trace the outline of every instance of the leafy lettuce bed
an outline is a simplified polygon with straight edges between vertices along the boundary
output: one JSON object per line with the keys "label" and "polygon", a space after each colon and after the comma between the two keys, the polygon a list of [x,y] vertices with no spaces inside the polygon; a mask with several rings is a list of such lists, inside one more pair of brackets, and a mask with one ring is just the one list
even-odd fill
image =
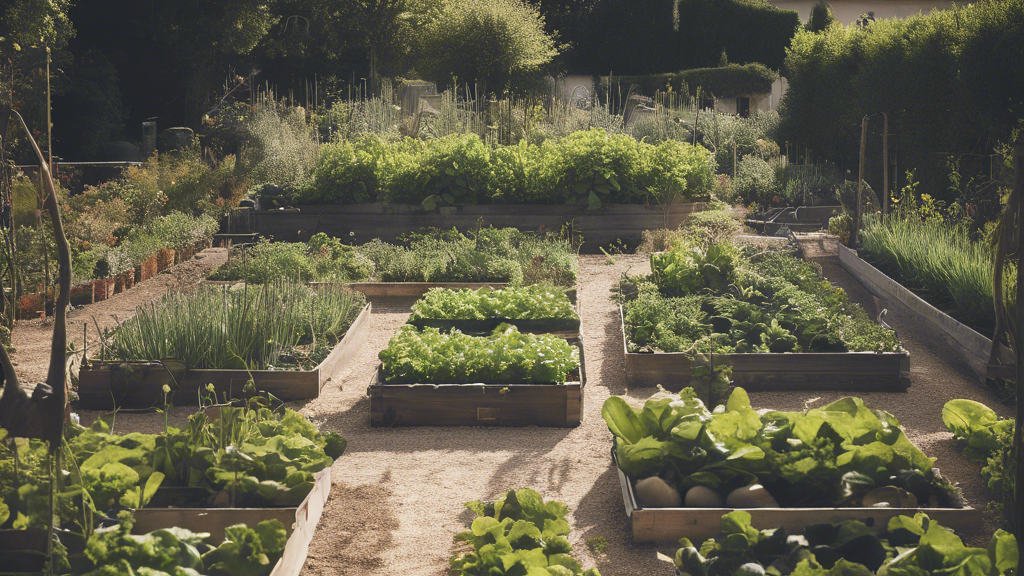
{"label": "leafy lettuce bed", "polygon": [[510,491],[493,503],[474,501],[465,505],[476,514],[469,530],[455,535],[455,542],[464,544],[464,548],[456,552],[450,559],[451,570],[458,576],[601,576],[596,567],[584,571],[580,563],[571,556],[572,547],[567,537],[570,532],[570,527],[565,517],[569,510],[565,504],[553,501],[545,502],[540,494],[530,488]]}
{"label": "leafy lettuce bed", "polygon": [[404,325],[379,354],[386,384],[563,384],[580,370],[579,349],[564,339],[553,335],[522,334],[515,327],[502,324],[489,335],[481,337],[467,335],[457,330],[445,333],[435,328],[418,329],[409,325]]}
{"label": "leafy lettuce bed", "polygon": [[624,277],[621,287],[628,352],[760,353],[869,351],[878,352],[896,352],[901,350],[894,332],[872,321],[862,308],[849,300],[845,292],[824,280],[816,267],[787,253],[751,247],[738,248],[727,240],[706,240],[690,238],[682,240],[666,252],[651,254],[652,275]]}
{"label": "leafy lettuce bed", "polygon": [[614,437],[614,449],[620,469],[637,484],[637,497],[643,507],[677,507],[684,503],[693,506],[741,508],[752,507],[817,507],[875,505],[886,503],[894,507],[959,507],[949,485],[932,469],[932,460],[907,439],[896,418],[887,412],[869,408],[859,398],[846,398],[806,412],[754,411],[743,388],[735,388],[726,404],[709,411],[689,387],[677,395],[661,392],[646,401],[642,409],[634,409],[621,397],[609,397],[601,412]]}
{"label": "leafy lettuce bed", "polygon": [[759,530],[751,525],[751,515],[743,511],[734,511],[722,517],[720,538],[707,540],[698,549],[687,539],[683,538],[673,560],[679,575],[699,576],[771,574],[775,576],[922,576],[934,574],[954,576],[1007,576],[1014,573],[1018,563],[1016,540],[1013,535],[1001,530],[993,535],[987,548],[967,548],[959,537],[924,514],[891,518],[884,532],[878,533],[860,521],[846,521],[836,524],[819,524],[807,526],[800,535],[790,535],[782,528]]}
{"label": "leafy lettuce bed", "polygon": [[[1013,436],[1015,424],[1013,419],[1000,419],[993,410],[978,402],[964,399],[956,399],[948,402],[943,407],[942,418],[945,425],[964,450],[965,455],[974,460],[984,464],[981,473],[990,496],[994,499],[993,506],[1002,514],[1008,505],[1012,511],[1014,493],[1014,467]],[[1003,519],[1009,524],[1011,518],[1007,517]]]}
{"label": "leafy lettuce bed", "polygon": [[[169,427],[161,434],[132,433],[121,435],[113,433],[114,416],[100,418],[88,428],[69,423],[63,449],[65,469],[54,497],[60,544],[56,547],[60,574],[81,573],[100,568],[98,575],[131,572],[103,572],[103,565],[120,566],[121,553],[110,549],[130,546],[135,536],[123,538],[97,528],[118,516],[125,534],[124,515],[131,509],[145,506],[163,488],[186,488],[200,507],[286,507],[299,505],[314,487],[314,475],[330,466],[345,450],[346,441],[335,433],[322,434],[305,418],[292,410],[271,410],[265,400],[252,400],[244,407],[225,406],[192,415],[184,429]],[[50,499],[45,442],[18,440],[12,445],[0,442],[0,529],[44,530],[49,522]],[[234,532],[246,555],[258,553],[252,530],[240,529]],[[149,539],[168,547],[173,537],[197,547],[176,528]],[[264,572],[216,571],[216,561],[193,567],[200,574],[260,574]],[[194,572],[171,571],[143,562],[132,567],[165,570],[175,576]],[[265,542],[262,546],[270,559],[278,545]],[[173,544],[180,551],[194,559],[189,547]],[[133,553],[123,558],[132,563],[139,557]],[[262,539],[266,528],[254,527]],[[188,568],[192,564],[178,563],[179,568]],[[0,429],[0,441],[7,433]]]}
{"label": "leafy lettuce bed", "polygon": [[512,287],[496,290],[486,287],[475,290],[467,289],[453,290],[441,288],[432,288],[413,305],[410,321],[423,320],[543,320],[547,319],[580,320],[565,292],[550,286],[535,285],[522,287]]}

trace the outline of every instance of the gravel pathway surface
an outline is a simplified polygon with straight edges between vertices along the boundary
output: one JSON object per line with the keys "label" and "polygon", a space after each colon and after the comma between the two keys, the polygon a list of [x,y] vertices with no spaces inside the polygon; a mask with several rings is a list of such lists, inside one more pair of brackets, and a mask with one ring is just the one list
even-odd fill
{"label": "gravel pathway surface", "polygon": [[[570,506],[571,540],[584,566],[597,566],[605,576],[672,575],[672,566],[657,558],[658,551],[671,555],[675,546],[632,544],[618,480],[609,458],[611,437],[599,413],[608,395],[624,395],[639,406],[655,389],[628,387],[624,373],[620,321],[610,292],[623,272],[648,272],[646,256],[626,255],[610,260],[603,256],[582,256],[579,284],[588,379],[582,425],[574,429],[515,428],[424,428],[372,429],[369,425],[369,403],[365,391],[378,362],[377,354],[407,318],[412,299],[375,299],[369,336],[356,361],[336,374],[319,399],[294,406],[326,430],[338,431],[349,440],[349,451],[334,464],[332,493],[309,551],[303,575],[436,576],[447,574],[448,559],[454,549],[451,536],[463,529],[473,516],[462,506],[465,501],[496,498],[510,488],[531,487]],[[920,327],[892,310],[886,317],[912,355],[912,386],[907,393],[879,393],[862,395],[870,404],[893,412],[906,427],[908,435],[933,457],[948,479],[961,486],[969,505],[986,507],[978,466],[964,459],[941,424],[940,409],[946,400],[959,397],[981,400],[1007,416],[1010,408],[995,405],[995,398],[974,381],[968,369],[940,342],[923,341]],[[843,270],[827,244],[808,247],[808,256],[822,265],[825,275],[875,314],[880,304]],[[828,392],[751,394],[754,406],[793,410],[826,403],[845,394]],[[162,429],[163,415],[120,414],[116,425],[120,432]],[[593,555],[585,542],[596,537],[606,538],[609,547],[603,554]],[[176,408],[171,422],[180,421],[187,412]],[[994,529],[990,519],[984,529]],[[95,415],[83,414],[85,422]]]}
{"label": "gravel pathway surface", "polygon": [[[214,269],[227,261],[227,248],[209,248],[196,255],[193,259],[175,266],[103,301],[75,308],[67,316],[69,339],[76,349],[81,349],[83,336],[83,324],[88,324],[90,346],[98,341],[97,325],[102,329],[111,328],[133,316],[138,307],[158,299],[168,292],[177,292],[194,288]],[[12,343],[16,350],[12,357],[19,380],[23,386],[31,388],[46,379],[52,336],[52,321],[35,320],[19,321],[12,333]]]}

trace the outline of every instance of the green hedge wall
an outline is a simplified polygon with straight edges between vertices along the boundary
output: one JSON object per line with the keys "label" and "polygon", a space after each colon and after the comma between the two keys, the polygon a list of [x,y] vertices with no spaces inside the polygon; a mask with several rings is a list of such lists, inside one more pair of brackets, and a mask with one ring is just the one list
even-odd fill
{"label": "green hedge wall", "polygon": [[[821,33],[798,32],[787,54],[784,73],[790,85],[781,105],[780,138],[811,148],[817,160],[827,159],[857,170],[861,117],[886,111],[890,122],[890,147],[898,156],[900,175],[909,169],[917,169],[918,178],[927,192],[949,201],[947,155],[963,154],[965,164],[973,158],[982,158],[973,169],[988,178],[988,158],[966,154],[990,154],[996,141],[1006,141],[1024,113],[1024,0],[1004,0],[970,5],[901,20],[880,20],[864,29],[834,25]],[[877,175],[881,119],[874,120],[868,154]]]}
{"label": "green hedge wall", "polygon": [[731,64],[723,67],[694,69],[673,73],[644,75],[640,76],[603,76],[595,78],[595,86],[602,99],[610,85],[612,93],[627,94],[631,87],[636,87],[640,94],[651,96],[657,91],[670,88],[674,91],[683,91],[684,86],[691,95],[695,95],[699,86],[719,98],[727,98],[752,94],[769,93],[773,82],[778,78],[778,73],[761,64],[753,63],[744,65]]}
{"label": "green hedge wall", "polygon": [[573,45],[573,51],[568,57],[569,68],[575,71],[596,74],[618,73],[636,75],[663,73],[668,70],[678,70],[715,66],[724,50],[730,62],[741,63],[758,62],[779,70],[785,57],[785,50],[800,24],[799,16],[795,11],[778,9],[763,0],[606,0],[597,5],[586,19],[587,26],[577,26],[571,35],[563,39]]}

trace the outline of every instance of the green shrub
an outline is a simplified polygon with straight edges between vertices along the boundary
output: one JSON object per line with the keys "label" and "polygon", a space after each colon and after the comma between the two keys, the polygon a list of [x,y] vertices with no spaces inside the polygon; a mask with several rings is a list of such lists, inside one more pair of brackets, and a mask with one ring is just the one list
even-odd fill
{"label": "green shrub", "polygon": [[613,93],[627,93],[632,89],[644,95],[653,96],[656,92],[668,90],[696,95],[698,90],[718,98],[726,98],[770,93],[774,82],[779,76],[777,72],[761,64],[755,62],[743,65],[735,64],[712,68],[695,68],[673,73],[655,74],[636,76],[602,76],[597,78],[595,83],[599,95],[606,97],[609,90]]}
{"label": "green shrub", "polygon": [[498,92],[503,88],[514,88],[528,78],[539,74],[542,68],[559,53],[554,40],[544,31],[544,21],[536,8],[522,0],[447,0],[440,3],[437,13],[415,32],[416,48],[415,68],[426,79],[442,84],[456,78],[460,81],[479,82],[481,86]]}
{"label": "green shrub", "polygon": [[490,150],[476,134],[463,135],[451,135],[423,142],[416,140],[407,139],[388,154],[381,167],[380,179],[384,188],[384,197],[387,201],[398,203],[422,204],[427,211],[445,205],[476,204],[479,200],[479,194],[487,188],[489,182]]}
{"label": "green shrub", "polygon": [[376,139],[368,137],[356,142],[343,141],[321,147],[310,178],[296,197],[296,201],[304,204],[327,203],[334,204],[367,203],[372,202],[377,198],[378,188],[376,172],[380,145]]}
{"label": "green shrub", "polygon": [[767,161],[755,156],[747,156],[738,162],[736,178],[732,182],[733,192],[745,203],[757,203],[765,205],[773,204],[773,198],[779,194],[779,188],[777,183],[775,170]]}

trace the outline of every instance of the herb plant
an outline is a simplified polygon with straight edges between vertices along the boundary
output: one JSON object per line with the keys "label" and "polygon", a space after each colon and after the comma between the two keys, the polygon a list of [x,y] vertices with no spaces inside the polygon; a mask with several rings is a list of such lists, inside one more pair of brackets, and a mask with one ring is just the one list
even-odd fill
{"label": "herb plant", "polygon": [[674,563],[679,573],[694,576],[707,576],[721,574],[771,574],[779,576],[906,576],[932,574],[991,576],[1009,576],[1015,573],[1018,562],[1015,536],[1002,530],[995,531],[987,548],[970,548],[952,532],[924,514],[891,518],[884,532],[880,533],[860,521],[852,520],[834,524],[808,525],[799,536],[788,534],[784,528],[759,530],[751,525],[751,515],[746,511],[738,510],[721,517],[721,537],[706,541],[698,548],[686,538],[680,540],[681,547],[675,554]]}
{"label": "herb plant", "polygon": [[451,568],[457,576],[501,576],[505,575],[554,576],[601,576],[595,567],[584,571],[580,563],[571,556],[572,546],[566,537],[570,532],[570,527],[565,517],[569,510],[564,503],[552,501],[545,502],[540,494],[530,488],[510,491],[493,503],[474,501],[465,505],[476,514],[469,530],[455,535],[455,542],[465,544],[466,549],[455,553],[450,560]]}
{"label": "herb plant", "polygon": [[578,320],[578,316],[566,294],[557,288],[536,285],[495,290],[486,287],[475,290],[467,289],[453,290],[441,288],[431,288],[421,299],[414,303],[410,320],[425,319],[481,320],[500,319],[522,320],[553,319]]}
{"label": "herb plant", "polygon": [[433,327],[421,330],[405,324],[380,353],[386,384],[469,384],[476,383],[499,384],[564,384],[579,368],[579,350],[562,338],[551,335],[522,334],[514,326],[500,325],[491,335],[483,337],[465,335],[457,329],[446,334]]}
{"label": "herb plant", "polygon": [[114,330],[104,354],[115,359],[128,361],[177,360],[194,369],[206,368],[263,370],[268,369],[302,369],[315,366],[345,334],[365,303],[365,298],[360,294],[336,287],[325,286],[314,289],[305,286],[278,282],[261,286],[205,287],[189,294],[168,294],[159,301],[141,309],[134,317]]}
{"label": "herb plant", "polygon": [[621,397],[609,397],[602,409],[602,415],[614,436],[614,446],[619,468],[633,480],[658,476],[682,493],[697,485],[723,494],[759,482],[781,506],[819,507],[857,504],[866,493],[877,487],[894,485],[914,494],[919,502],[950,506],[952,501],[945,482],[932,471],[932,460],[907,439],[893,415],[867,407],[859,398],[846,398],[806,412],[754,411],[743,388],[735,388],[726,404],[709,411],[690,387],[675,395],[662,392],[646,401],[642,409],[634,409]]}

